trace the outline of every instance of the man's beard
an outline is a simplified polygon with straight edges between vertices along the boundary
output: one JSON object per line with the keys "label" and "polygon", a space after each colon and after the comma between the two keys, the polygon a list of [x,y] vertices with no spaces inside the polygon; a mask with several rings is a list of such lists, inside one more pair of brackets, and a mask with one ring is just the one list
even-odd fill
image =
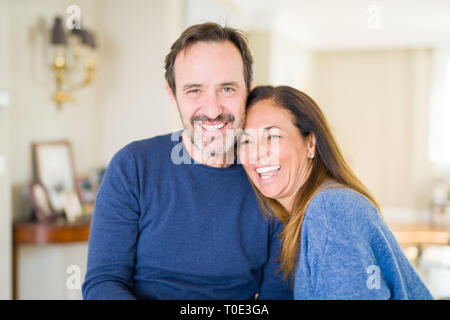
{"label": "man's beard", "polygon": [[204,130],[201,125],[203,123],[225,123],[225,125],[230,124],[229,128],[232,128],[235,120],[234,116],[230,114],[226,115],[221,114],[216,119],[211,119],[204,115],[195,116],[191,118],[191,128],[193,128],[193,132],[190,136],[191,141],[197,149],[204,155],[208,157],[214,157],[222,155],[228,151],[234,143],[234,134],[233,130],[225,129],[225,132],[221,132],[217,134],[204,134]]}
{"label": "man's beard", "polygon": [[[180,116],[182,121],[185,133],[187,134],[191,142],[200,153],[207,157],[215,157],[223,155],[229,152],[233,147],[234,149],[237,140],[236,131],[240,131],[242,129],[244,122],[244,112],[239,118],[239,123],[235,124],[236,117],[231,114],[222,114],[217,117],[218,118],[212,119],[203,114],[194,116],[190,120],[190,126],[187,125],[181,116],[181,111]],[[199,125],[202,123],[215,123],[219,122],[226,123],[226,125],[230,124],[228,128],[225,129],[225,133],[222,132],[217,135],[206,136],[202,133],[204,129]]]}

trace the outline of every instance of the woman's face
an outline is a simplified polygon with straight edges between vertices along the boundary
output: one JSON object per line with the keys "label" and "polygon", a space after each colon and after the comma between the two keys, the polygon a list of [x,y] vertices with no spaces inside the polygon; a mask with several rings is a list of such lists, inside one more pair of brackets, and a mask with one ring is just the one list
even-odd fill
{"label": "woman's face", "polygon": [[278,106],[271,100],[262,100],[257,102],[248,110],[243,134],[240,139],[239,157],[248,175],[254,184],[264,196],[278,200],[287,210],[291,210],[297,193],[309,174],[311,161],[310,155],[315,153],[315,139],[313,134],[306,138],[302,137],[299,130],[293,123],[293,115],[287,110]]}

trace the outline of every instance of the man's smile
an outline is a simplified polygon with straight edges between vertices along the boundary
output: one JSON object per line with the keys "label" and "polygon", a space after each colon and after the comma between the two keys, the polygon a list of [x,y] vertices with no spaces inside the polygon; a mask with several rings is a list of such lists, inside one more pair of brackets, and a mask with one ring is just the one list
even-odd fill
{"label": "man's smile", "polygon": [[200,126],[203,130],[203,132],[210,133],[214,133],[223,132],[225,129],[230,127],[230,122],[200,122],[199,124]]}

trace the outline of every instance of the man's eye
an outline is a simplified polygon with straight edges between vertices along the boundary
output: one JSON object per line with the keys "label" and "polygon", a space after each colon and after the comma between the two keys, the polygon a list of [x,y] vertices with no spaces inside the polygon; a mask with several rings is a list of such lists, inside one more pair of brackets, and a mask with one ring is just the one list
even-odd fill
{"label": "man's eye", "polygon": [[189,94],[195,94],[200,93],[200,90],[198,89],[191,89],[186,92]]}
{"label": "man's eye", "polygon": [[230,87],[224,87],[223,90],[224,92],[229,93],[233,92],[234,90],[234,88]]}

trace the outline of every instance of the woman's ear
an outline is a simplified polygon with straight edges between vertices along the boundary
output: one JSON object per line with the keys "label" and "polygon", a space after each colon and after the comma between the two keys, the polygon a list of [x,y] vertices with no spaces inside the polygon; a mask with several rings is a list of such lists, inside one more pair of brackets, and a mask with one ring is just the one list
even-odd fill
{"label": "woman's ear", "polygon": [[308,154],[316,155],[316,138],[314,133],[312,131],[309,135],[307,140]]}

